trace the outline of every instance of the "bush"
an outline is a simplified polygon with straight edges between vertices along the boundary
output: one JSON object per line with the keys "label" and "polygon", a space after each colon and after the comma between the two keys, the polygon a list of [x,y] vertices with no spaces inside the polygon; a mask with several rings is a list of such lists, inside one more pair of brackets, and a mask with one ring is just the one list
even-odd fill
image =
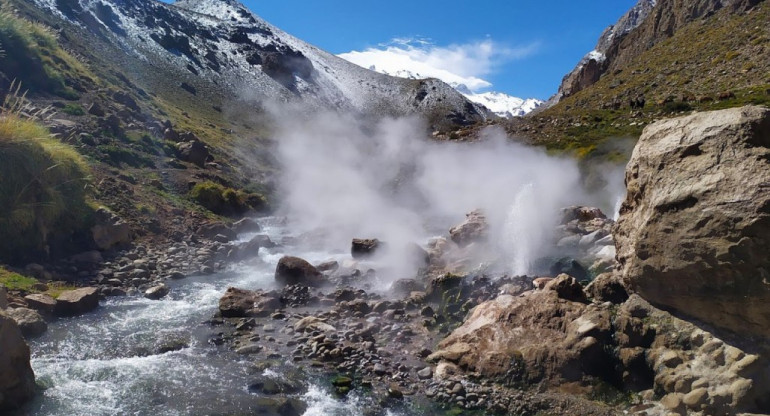
{"label": "bush", "polygon": [[692,106],[689,103],[681,101],[674,101],[665,104],[663,110],[668,113],[676,113],[690,111],[692,110]]}
{"label": "bush", "polygon": [[190,192],[190,196],[194,201],[215,214],[228,216],[241,215],[250,210],[263,210],[266,205],[264,197],[260,195],[252,193],[248,193],[230,188],[221,185],[210,181],[206,181],[195,185]]}
{"label": "bush", "polygon": [[86,201],[86,191],[88,167],[80,155],[71,147],[51,137],[46,129],[33,121],[21,118],[13,109],[9,109],[8,100],[0,116],[0,237],[0,258],[10,262],[17,262],[43,254],[49,254],[50,246],[54,241],[63,242],[87,225],[91,210]]}

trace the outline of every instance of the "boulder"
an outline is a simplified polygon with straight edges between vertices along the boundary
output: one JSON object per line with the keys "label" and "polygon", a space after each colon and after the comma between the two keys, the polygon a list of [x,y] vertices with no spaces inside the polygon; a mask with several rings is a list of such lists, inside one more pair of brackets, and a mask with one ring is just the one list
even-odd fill
{"label": "boulder", "polygon": [[551,385],[582,380],[585,376],[598,375],[612,371],[605,347],[611,343],[611,312],[596,307],[560,299],[555,290],[529,291],[520,296],[503,295],[478,305],[464,323],[438,344],[438,350],[427,358],[432,362],[450,362],[471,373],[476,373],[489,379],[533,383],[543,381]]}
{"label": "boulder", "polygon": [[236,233],[257,232],[261,231],[261,227],[257,221],[251,218],[242,218],[242,219],[233,223],[232,228]]}
{"label": "boulder", "polygon": [[557,277],[545,284],[545,290],[551,290],[556,292],[559,298],[577,302],[586,302],[587,300],[582,287],[575,278],[566,274],[559,274]]}
{"label": "boulder", "polygon": [[220,314],[226,318],[249,317],[266,317],[282,306],[279,296],[273,293],[265,293],[261,291],[252,291],[230,287],[220,299],[219,304]]}
{"label": "boulder", "polygon": [[149,288],[144,292],[144,297],[153,300],[158,300],[164,297],[168,294],[170,290],[168,286],[164,284],[160,284]]}
{"label": "boulder", "polygon": [[0,310],[0,375],[0,410],[17,408],[34,396],[35,392],[35,379],[30,363],[30,351],[16,322]]}
{"label": "boulder", "polygon": [[42,313],[53,313],[56,306],[56,299],[46,294],[31,294],[24,297],[25,301],[29,307]]}
{"label": "boulder", "polygon": [[225,224],[217,221],[213,221],[202,224],[197,230],[197,234],[207,239],[214,239],[218,235],[225,236],[229,240],[235,240],[237,237],[237,233],[233,229],[229,227]]}
{"label": "boulder", "polygon": [[626,301],[629,296],[618,275],[611,273],[603,273],[595,278],[586,288],[585,290],[595,301],[606,302],[608,301],[614,304],[620,304]]}
{"label": "boulder", "polygon": [[98,289],[94,287],[88,287],[62,292],[58,298],[55,307],[54,314],[58,316],[69,316],[78,315],[89,312],[97,308],[99,299]]}
{"label": "boulder", "polygon": [[353,258],[359,259],[369,257],[375,254],[376,250],[380,247],[381,243],[378,239],[363,239],[353,238],[351,246],[351,254]]}
{"label": "boulder", "polygon": [[28,338],[39,336],[47,330],[47,324],[41,315],[35,310],[27,308],[14,308],[6,310],[6,314],[16,322],[24,336]]}
{"label": "boulder", "polygon": [[275,273],[275,281],[283,285],[293,285],[298,284],[308,286],[320,286],[323,282],[322,274],[311,264],[305,260],[297,257],[288,256],[284,256],[278,262]]}
{"label": "boulder", "polygon": [[209,152],[206,146],[201,141],[190,141],[188,142],[183,142],[177,143],[177,147],[180,159],[194,164],[200,167],[204,167],[206,162],[209,157]]}
{"label": "boulder", "polygon": [[450,229],[449,231],[451,239],[459,246],[463,247],[477,241],[485,241],[488,236],[488,231],[489,227],[484,214],[479,210],[475,210],[465,215],[467,216],[464,222]]}
{"label": "boulder", "polygon": [[621,207],[619,220],[614,229],[618,260],[625,284],[653,304],[695,318],[724,330],[744,335],[770,336],[770,232],[770,109],[748,106],[739,108],[703,113],[654,123],[644,130],[626,170],[627,195]]}
{"label": "boulder", "polygon": [[101,250],[107,250],[117,245],[125,244],[131,241],[131,231],[130,226],[105,208],[100,208],[96,214],[96,223],[91,229],[93,239],[97,247]]}

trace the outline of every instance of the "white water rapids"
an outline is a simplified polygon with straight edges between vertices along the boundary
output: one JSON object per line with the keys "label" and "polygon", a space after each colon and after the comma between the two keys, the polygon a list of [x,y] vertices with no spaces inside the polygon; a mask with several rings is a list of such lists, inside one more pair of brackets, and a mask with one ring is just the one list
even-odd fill
{"label": "white water rapids", "polygon": [[[216,313],[218,301],[228,286],[252,289],[272,287],[275,265],[283,253],[261,250],[259,254],[264,264],[258,267],[242,267],[209,276],[200,276],[169,282],[171,294],[158,302],[135,296],[112,298],[102,303],[97,311],[79,317],[60,319],[49,325],[49,330],[41,337],[31,342],[32,363],[38,382],[45,389],[20,415],[104,416],[111,415],[240,415],[259,414],[258,396],[248,392],[247,385],[256,376],[248,358],[234,354],[225,347],[212,346],[208,340],[218,329],[204,323]],[[308,404],[306,416],[362,414],[371,403],[352,395],[344,401],[336,399],[322,383],[311,380],[307,393],[296,396]],[[177,351],[147,356],[148,352],[160,340],[181,339],[189,342],[189,346]],[[309,261],[327,260],[329,253],[303,253]],[[267,226],[265,230],[274,238],[279,238],[280,229]]]}

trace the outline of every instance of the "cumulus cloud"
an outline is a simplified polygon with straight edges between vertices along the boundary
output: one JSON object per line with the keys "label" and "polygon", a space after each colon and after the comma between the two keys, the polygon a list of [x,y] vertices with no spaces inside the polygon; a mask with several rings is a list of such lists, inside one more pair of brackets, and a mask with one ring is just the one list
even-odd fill
{"label": "cumulus cloud", "polygon": [[424,38],[397,38],[388,43],[360,51],[353,51],[341,54],[339,56],[362,67],[397,76],[411,78],[436,78],[455,86],[464,85],[474,92],[488,88],[492,85],[486,78],[505,62],[523,58],[535,53],[538,48],[537,43],[515,48],[505,46],[490,39],[463,44],[455,44],[447,46],[439,46]]}

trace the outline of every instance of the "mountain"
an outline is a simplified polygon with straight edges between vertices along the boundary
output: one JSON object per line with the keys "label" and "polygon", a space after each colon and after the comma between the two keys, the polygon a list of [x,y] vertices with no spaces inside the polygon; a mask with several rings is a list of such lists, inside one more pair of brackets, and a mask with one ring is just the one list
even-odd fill
{"label": "mountain", "polygon": [[[175,78],[200,100],[208,101],[208,94],[236,98],[256,103],[301,101],[305,105],[365,113],[398,115],[423,113],[437,129],[452,123],[467,124],[485,120],[485,112],[441,82],[430,80],[418,83],[381,75],[358,67],[298,39],[267,23],[235,0],[180,0],[170,5],[161,2],[142,0],[33,0],[37,6],[99,39],[108,49],[102,53],[96,50],[90,52],[107,59],[117,55],[128,64],[126,76],[149,89],[168,90],[158,83]],[[211,97],[215,102],[224,101],[218,97]]]}
{"label": "mountain", "polygon": [[[523,116],[531,112],[543,104],[543,101],[534,98],[524,99],[512,96],[499,92],[493,92],[475,93],[468,89],[466,85],[447,79],[443,79],[469,100],[484,107],[499,117],[507,118]],[[368,69],[392,76],[413,80],[428,79],[424,76],[411,70],[405,68],[394,71],[389,71],[371,65]]]}

